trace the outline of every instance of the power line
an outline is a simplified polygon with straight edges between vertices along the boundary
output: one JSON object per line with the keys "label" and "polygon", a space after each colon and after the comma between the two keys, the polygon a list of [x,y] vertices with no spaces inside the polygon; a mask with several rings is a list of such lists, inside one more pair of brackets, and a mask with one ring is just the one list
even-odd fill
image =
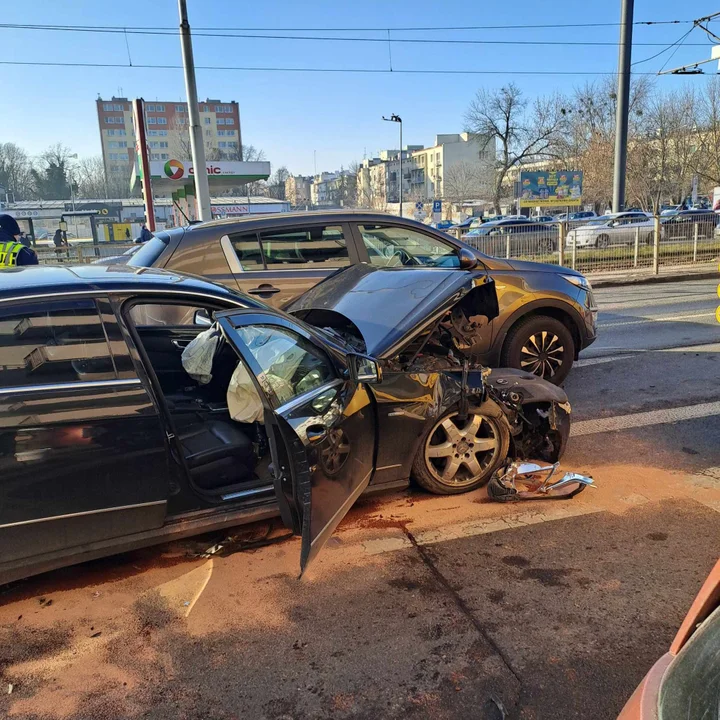
{"label": "power line", "polygon": [[[335,37],[298,35],[252,34],[233,32],[213,32],[193,31],[193,37],[304,41],[377,43],[420,44],[477,45],[517,45],[517,39],[507,40],[415,38],[385,38]],[[179,36],[176,30],[148,30],[133,28],[100,28],[48,26],[22,26],[0,24],[0,29],[13,29],[113,34],[162,36],[172,37]],[[522,40],[523,44],[538,46],[605,46],[616,47],[617,41],[564,41],[542,40]],[[668,49],[664,42],[636,42],[633,46],[662,47]],[[688,44],[688,46],[709,47],[709,42]]]}
{"label": "power line", "polygon": [[[654,59],[676,46],[676,51],[679,46],[678,43],[682,44],[683,40],[690,35],[695,28],[694,24],[690,29],[679,38],[671,44],[667,45],[664,49],[656,53],[651,56],[638,61],[632,63],[632,66],[638,65],[649,61]],[[687,44],[690,45],[696,45],[694,44]],[[666,63],[670,60],[668,59]]]}
{"label": "power line", "polygon": [[[420,26],[391,28],[379,27],[361,28],[357,27],[347,28],[283,28],[273,27],[269,28],[257,27],[196,27],[197,31],[217,33],[222,32],[372,32],[385,33],[389,30],[395,33],[423,31],[466,31],[511,29],[550,29],[616,27],[621,24],[617,22],[591,23],[522,24],[506,25],[457,26]],[[86,25],[61,25],[18,23],[1,23],[0,28],[34,30],[89,32],[124,32],[140,34],[177,34],[177,27],[142,26],[136,26],[129,28],[122,26]],[[637,21],[633,25],[645,25],[686,24],[693,23],[693,20],[671,20],[669,21]]]}
{"label": "power line", "polygon": [[[256,72],[285,72],[377,74],[423,74],[456,75],[550,75],[573,76],[599,76],[603,75],[614,76],[616,72],[598,71],[521,70],[487,70],[451,69],[447,70],[431,69],[414,69],[336,68],[278,67],[210,66],[196,65],[196,70]],[[0,60],[0,65],[52,67],[155,69],[172,70],[182,70],[182,65],[156,64],[97,63]],[[656,76],[656,72],[633,73],[640,75]]]}

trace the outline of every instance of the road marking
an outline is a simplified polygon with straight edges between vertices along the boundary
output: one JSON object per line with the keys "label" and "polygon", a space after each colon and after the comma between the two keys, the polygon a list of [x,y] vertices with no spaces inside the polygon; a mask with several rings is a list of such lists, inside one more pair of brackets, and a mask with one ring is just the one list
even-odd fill
{"label": "road marking", "polygon": [[[602,356],[590,358],[584,358],[577,361],[573,364],[573,368],[580,368],[619,360],[635,358],[638,354],[654,352],[708,352],[706,353],[720,352],[720,343],[707,343],[698,345],[670,347],[647,349],[641,349],[627,350],[623,354]],[[616,349],[621,348],[608,347],[607,350]]]}
{"label": "road marking", "polygon": [[[413,530],[413,536],[417,544],[423,546],[484,534],[523,527],[550,521],[560,520],[605,511],[603,507],[591,507],[576,503],[565,507],[548,507],[543,511],[536,509],[521,513],[497,517],[477,519],[422,531]],[[363,541],[361,545],[364,551],[371,555],[375,555],[412,548],[412,542],[403,534]]]}
{"label": "road marking", "polygon": [[660,317],[650,317],[639,320],[625,321],[606,323],[600,323],[598,326],[599,329],[644,324],[656,322],[675,322],[687,319],[705,317],[715,317],[715,311],[710,312],[706,312]]}
{"label": "road marking", "polygon": [[713,402],[688,406],[603,418],[575,422],[571,427],[570,435],[573,437],[657,425],[720,415],[720,402]]}

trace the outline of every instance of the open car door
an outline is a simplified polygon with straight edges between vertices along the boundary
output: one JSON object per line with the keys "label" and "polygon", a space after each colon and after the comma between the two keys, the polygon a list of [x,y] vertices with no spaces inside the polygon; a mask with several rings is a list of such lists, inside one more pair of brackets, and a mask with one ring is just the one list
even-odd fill
{"label": "open car door", "polygon": [[[354,359],[323,342],[303,326],[270,311],[253,310],[219,312],[215,316],[225,338],[237,351],[264,405],[265,426],[271,446],[275,489],[284,523],[302,537],[301,574],[371,480],[376,455],[376,421],[374,399],[364,382],[359,382]],[[373,381],[371,372],[364,380]]]}

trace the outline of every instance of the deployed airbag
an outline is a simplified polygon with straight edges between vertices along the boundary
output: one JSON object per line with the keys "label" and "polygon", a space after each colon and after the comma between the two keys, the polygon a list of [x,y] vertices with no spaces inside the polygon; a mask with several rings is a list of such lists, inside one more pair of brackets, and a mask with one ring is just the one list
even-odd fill
{"label": "deployed airbag", "polygon": [[181,358],[182,365],[188,375],[202,385],[208,384],[212,379],[212,367],[215,354],[221,334],[218,328],[214,326],[200,333],[189,343],[183,351]]}

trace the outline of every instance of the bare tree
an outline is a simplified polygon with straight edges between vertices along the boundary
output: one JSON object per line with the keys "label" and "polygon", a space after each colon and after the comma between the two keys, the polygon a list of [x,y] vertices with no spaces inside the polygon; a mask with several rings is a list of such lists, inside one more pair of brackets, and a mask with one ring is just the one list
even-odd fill
{"label": "bare tree", "polygon": [[87,198],[108,198],[108,186],[106,182],[104,164],[101,156],[93,156],[79,159],[72,172],[73,179],[77,184],[77,196]]}
{"label": "bare tree", "polygon": [[478,164],[464,161],[451,165],[446,169],[443,180],[443,198],[455,202],[462,202],[466,200],[479,198],[490,189],[484,188],[481,175],[481,170]]}
{"label": "bare tree", "polygon": [[4,189],[11,201],[17,201],[27,199],[31,193],[31,167],[29,158],[25,150],[13,143],[0,143],[0,186]]}
{"label": "bare tree", "polygon": [[524,98],[521,89],[511,83],[497,90],[480,89],[465,114],[466,129],[485,147],[490,143],[497,144],[496,176],[493,191],[493,201],[495,212],[499,212],[503,192],[507,187],[508,172],[521,163],[557,157],[560,151],[560,140],[566,126],[566,114],[561,97],[536,98],[532,103]]}
{"label": "bare tree", "polygon": [[706,84],[703,91],[698,94],[697,101],[697,112],[693,128],[698,150],[697,161],[694,169],[708,184],[713,186],[720,185],[720,79],[716,76]]}
{"label": "bare tree", "polygon": [[280,166],[275,172],[267,181],[267,190],[270,197],[281,200],[285,200],[285,186],[286,180],[290,177],[290,173],[285,166]]}

